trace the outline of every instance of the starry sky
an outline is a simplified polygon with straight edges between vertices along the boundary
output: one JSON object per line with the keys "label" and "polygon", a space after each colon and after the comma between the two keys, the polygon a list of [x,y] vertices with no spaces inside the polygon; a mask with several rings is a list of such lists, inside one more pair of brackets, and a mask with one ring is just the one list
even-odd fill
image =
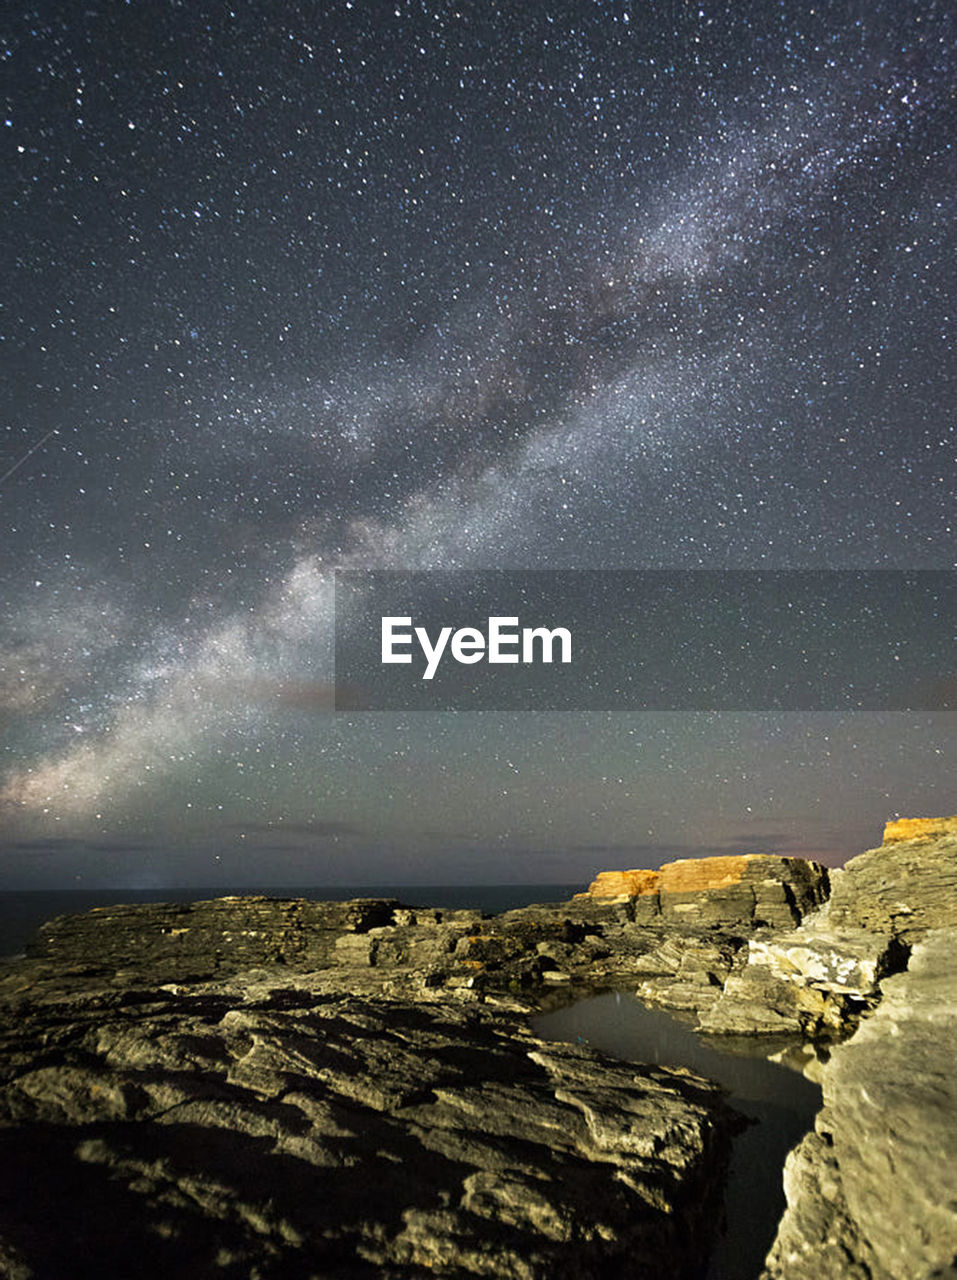
{"label": "starry sky", "polygon": [[878,841],[886,817],[954,812],[952,713],[332,713],[332,588],[336,568],[954,569],[954,10],[933,0],[700,2],[681,0],[351,0],[209,3],[204,0],[43,0],[8,9],[2,35],[4,243],[0,334],[5,387],[0,414],[0,887],[584,882],[598,869],[718,852],[802,853],[834,864]]}

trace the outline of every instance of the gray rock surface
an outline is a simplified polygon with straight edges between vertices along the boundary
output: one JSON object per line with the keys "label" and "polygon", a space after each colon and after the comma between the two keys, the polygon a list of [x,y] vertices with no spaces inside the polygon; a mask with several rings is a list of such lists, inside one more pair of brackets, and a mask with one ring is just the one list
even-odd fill
{"label": "gray rock surface", "polygon": [[277,965],[304,971],[322,969],[336,963],[335,942],[342,936],[364,935],[377,926],[393,923],[398,902],[365,898],[341,903],[259,897],[225,897],[205,902],[125,905],[97,908],[82,914],[61,916],[43,925],[25,951],[28,957],[65,971],[127,975],[126,981],[162,973],[164,980],[192,981],[237,972],[256,966]]}
{"label": "gray rock surface", "polygon": [[789,928],[824,901],[828,893],[828,870],[820,864],[801,858],[751,854],[685,859],[664,864],[657,870],[606,871],[599,874],[581,899],[628,902],[631,919],[646,924],[663,923],[696,929],[753,929],[761,927]]}
{"label": "gray rock surface", "polygon": [[931,837],[892,841],[851,859],[835,880],[828,908],[829,922],[834,929],[858,928],[897,937],[909,944],[919,940],[930,930],[953,925],[957,892],[957,829]]}
{"label": "gray rock surface", "polygon": [[357,900],[341,903],[234,897],[202,902],[109,907],[47,922],[27,949],[27,968],[34,984],[97,981],[126,987],[225,978],[254,966],[327,975],[329,989],[354,990],[412,997],[437,989],[539,998],[551,988],[591,991],[648,982],[648,997],[673,1007],[700,1008],[715,1000],[747,934],[692,925],[639,922],[633,903],[609,903],[587,898],[526,908],[487,918],[478,912],[411,909],[391,900]]}
{"label": "gray rock surface", "polygon": [[882,1002],[850,1039],[835,1049],[823,1073],[824,1107],[811,1134],[790,1157],[785,1182],[789,1205],[765,1271],[766,1280],[916,1280],[947,1273],[957,1262],[957,1021],[957,927],[929,932],[913,951],[907,971],[882,982]]}
{"label": "gray rock surface", "polygon": [[[486,994],[542,996],[549,988],[588,991],[641,984],[643,997],[678,1009],[701,1010],[715,1002],[749,935],[770,925],[792,927],[825,898],[828,882],[827,869],[800,859],[750,855],[669,863],[656,872],[639,873],[656,890],[611,898],[591,891],[565,903],[533,906],[487,918],[479,912],[411,909],[394,900],[361,899],[340,903],[238,896],[203,902],[108,907],[47,922],[27,949],[34,982],[94,979],[126,986],[223,978],[256,966],[280,967],[295,972],[338,974],[338,988],[414,997],[428,990],[468,990]],[[627,884],[632,873],[604,873],[595,884]]]}
{"label": "gray rock surface", "polygon": [[[955,1280],[955,966],[957,942],[957,819],[893,823],[887,842],[831,876],[832,898],[821,908],[827,873],[791,859],[728,857],[705,868],[676,862],[653,872],[603,874],[587,896],[501,914],[412,910],[392,900],[317,903],[257,898],[107,909],[45,925],[25,961],[0,974],[0,1024],[9,1068],[3,1079],[0,1169],[21,1169],[0,1236],[0,1274],[21,1278],[149,1274],[131,1260],[155,1247],[157,1276],[450,1275],[693,1275],[717,1214],[715,1194],[730,1124],[713,1090],[689,1077],[607,1063],[577,1048],[535,1045],[504,1004],[628,986],[652,1002],[696,1012],[703,1027],[720,1033],[845,1038],[822,1071],[826,1106],[784,1171],[789,1205],[767,1265],[766,1280]],[[71,1272],[73,1237],[96,1258],[98,1236],[117,1215],[130,1226],[114,1257]],[[77,1203],[44,1244],[51,1188],[64,1202]]]}
{"label": "gray rock surface", "polygon": [[832,894],[821,910],[805,916],[798,928],[784,933],[752,935],[716,998],[702,1008],[701,1027],[711,1033],[760,1034],[777,1031],[798,1032],[808,1037],[846,1036],[878,1002],[880,979],[905,967],[911,945],[933,929],[957,924],[957,833],[950,818],[918,838],[900,839],[894,828],[919,824],[889,824],[890,841],[851,860],[831,877]]}
{"label": "gray rock surface", "polygon": [[904,966],[909,951],[891,936],[859,930],[829,929],[826,909],[793,931],[775,935],[759,935],[749,940],[741,956],[746,962],[730,975],[711,1006],[701,1012],[700,1028],[711,1033],[738,1034],[798,1033],[808,1038],[848,1035],[864,1012],[877,1005],[880,979]]}
{"label": "gray rock surface", "polygon": [[324,994],[311,980],[270,971],[186,986],[107,988],[88,980],[67,994],[8,985],[0,1020],[0,1269],[15,1280],[72,1280],[79,1277],[356,1277],[424,1275],[514,1277],[696,1277],[715,1226],[732,1119],[716,1087],[687,1073],[618,1064],[586,1048],[537,1042],[518,1016],[446,997],[431,1003]]}

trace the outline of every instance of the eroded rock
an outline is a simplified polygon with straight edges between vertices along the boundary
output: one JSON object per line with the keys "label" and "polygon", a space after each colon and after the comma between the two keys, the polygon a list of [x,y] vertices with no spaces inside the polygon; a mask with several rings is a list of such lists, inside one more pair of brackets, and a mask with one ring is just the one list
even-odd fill
{"label": "eroded rock", "polygon": [[279,965],[301,970],[319,970],[335,963],[335,941],[343,935],[365,934],[377,926],[392,923],[399,904],[393,900],[360,899],[344,902],[316,902],[305,899],[230,896],[204,902],[121,905],[97,908],[82,914],[61,916],[43,925],[26,950],[27,957],[60,969],[85,969],[88,973],[163,975],[162,980],[197,980],[261,965]]}
{"label": "eroded rock", "polygon": [[414,1275],[690,1277],[698,1274],[715,1224],[732,1120],[716,1087],[689,1074],[612,1062],[585,1047],[537,1042],[517,1016],[468,1003],[395,1001],[318,994],[307,981],[264,974],[174,989],[96,989],[49,1000],[21,997],[3,1010],[0,1092],[0,1164],[6,1185],[0,1213],[0,1255],[18,1280],[67,1280],[79,1276],[272,1277]]}
{"label": "eroded rock", "polygon": [[909,950],[892,937],[863,930],[828,931],[824,915],[796,930],[776,935],[760,935],[748,940],[745,966],[730,975],[711,1006],[701,1012],[701,1029],[716,1034],[766,1034],[774,1032],[798,1033],[808,1038],[848,1034],[865,1011],[877,1004],[880,978],[903,967]]}
{"label": "eroded rock", "polygon": [[599,899],[635,899],[642,909],[642,919],[650,923],[657,916],[663,921],[701,928],[760,926],[791,927],[826,899],[828,888],[828,873],[822,865],[802,859],[763,855],[736,855],[696,859],[686,859],[664,864],[657,871],[639,870],[601,872],[583,896]]}
{"label": "eroded rock", "polygon": [[846,1036],[879,1000],[881,979],[906,967],[910,947],[930,930],[957,924],[957,819],[910,819],[888,824],[889,843],[861,854],[831,876],[832,895],[820,910],[806,917],[797,929],[782,933],[752,935],[718,997],[702,1010],[701,1028],[715,1033],[762,1034],[776,1030],[798,1032],[809,1037]]}
{"label": "eroded rock", "polygon": [[790,1158],[785,1183],[789,1204],[765,1272],[766,1280],[918,1280],[947,1273],[957,1260],[957,1076],[957,976],[952,959],[957,951],[957,928],[931,932],[915,948],[907,970],[882,982],[882,1002],[850,1039],[836,1049],[823,1072],[824,1107],[811,1134]]}
{"label": "eroded rock", "polygon": [[829,924],[834,928],[858,928],[894,936],[909,944],[919,940],[930,930],[953,925],[957,890],[957,818],[918,820],[910,819],[888,824],[891,840],[850,860],[836,879],[828,909]]}

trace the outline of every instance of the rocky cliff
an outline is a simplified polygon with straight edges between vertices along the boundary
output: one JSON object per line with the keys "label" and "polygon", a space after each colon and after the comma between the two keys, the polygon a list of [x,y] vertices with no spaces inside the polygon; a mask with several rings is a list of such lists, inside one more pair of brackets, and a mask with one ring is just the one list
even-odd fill
{"label": "rocky cliff", "polygon": [[589,887],[586,897],[603,900],[633,901],[636,918],[645,923],[661,922],[702,927],[787,927],[795,924],[828,897],[828,873],[823,866],[804,859],[761,855],[738,855],[681,860],[664,864],[657,870],[602,871]]}
{"label": "rocky cliff", "polygon": [[[834,1030],[855,1033],[833,1051],[821,1074],[824,1103],[813,1130],[789,1157],[784,1176],[788,1204],[763,1280],[939,1280],[957,1275],[957,970],[957,818],[900,821],[888,824],[883,845],[847,862],[824,909],[787,936],[751,945],[748,970],[737,988],[732,983],[707,1017],[728,1024],[759,1018],[754,992],[763,988],[784,1022],[790,1024],[797,1009],[815,999],[832,1010]],[[836,1011],[844,998],[856,1000],[866,1016],[843,1023]]]}
{"label": "rocky cliff", "polygon": [[[764,928],[792,928],[827,897],[829,873],[820,865],[793,858],[749,856],[670,862],[656,871],[604,873],[587,892],[569,902],[530,907],[485,918],[480,912],[411,909],[393,900],[355,900],[345,903],[234,897],[202,902],[110,907],[47,922],[27,950],[33,983],[96,980],[127,985],[224,977],[255,967],[270,966],[297,972],[325,973],[331,985],[404,996],[437,989],[537,996],[547,987],[596,989],[645,983],[646,995],[680,1007],[703,1008],[716,999],[749,937]],[[625,884],[629,892],[609,893]]]}
{"label": "rocky cliff", "polygon": [[905,968],[911,945],[936,928],[957,925],[957,819],[904,820],[888,824],[883,845],[857,856],[832,875],[832,894],[821,910],[806,917],[796,929],[772,935],[755,934],[741,956],[747,960],[727,979],[720,997],[702,1015],[702,1028],[715,1032],[752,1033],[798,1031],[805,1035],[845,1034],[879,1001],[882,979]]}

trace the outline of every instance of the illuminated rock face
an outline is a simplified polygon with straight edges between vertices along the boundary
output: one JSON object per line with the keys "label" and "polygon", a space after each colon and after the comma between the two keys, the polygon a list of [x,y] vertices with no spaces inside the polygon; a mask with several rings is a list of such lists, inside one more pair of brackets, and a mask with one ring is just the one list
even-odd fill
{"label": "illuminated rock face", "polygon": [[828,910],[829,926],[838,929],[862,929],[899,938],[911,946],[931,930],[957,926],[957,817],[921,819],[905,819],[887,824],[883,845],[865,852],[847,862],[842,874],[836,878]]}
{"label": "illuminated rock face", "polygon": [[936,818],[908,818],[889,821],[885,826],[883,837],[884,845],[905,841],[935,839],[947,835],[957,835],[957,816]]}
{"label": "illuminated rock face", "polygon": [[632,897],[657,892],[659,875],[656,870],[635,869],[633,870],[600,872],[582,897],[589,896],[601,898]]}
{"label": "illuminated rock face", "polygon": [[[749,869],[759,868],[766,862],[765,855],[734,855],[696,859],[685,859],[663,864],[659,873],[659,890],[663,892],[691,892],[728,887],[742,881]],[[774,858],[769,860],[776,864],[784,860]]]}
{"label": "illuminated rock face", "polygon": [[640,869],[601,872],[580,899],[631,900],[641,923],[657,922],[703,928],[771,927],[790,928],[825,900],[829,888],[826,868],[804,859],[762,855],[734,855],[708,858],[679,860],[662,865],[657,871]]}
{"label": "illuminated rock face", "polygon": [[588,895],[601,898],[635,896],[659,892],[693,892],[726,887],[739,883],[750,869],[769,863],[794,862],[798,860],[772,858],[765,855],[733,855],[695,859],[685,859],[663,864],[658,870],[638,869],[600,872],[587,891]]}

